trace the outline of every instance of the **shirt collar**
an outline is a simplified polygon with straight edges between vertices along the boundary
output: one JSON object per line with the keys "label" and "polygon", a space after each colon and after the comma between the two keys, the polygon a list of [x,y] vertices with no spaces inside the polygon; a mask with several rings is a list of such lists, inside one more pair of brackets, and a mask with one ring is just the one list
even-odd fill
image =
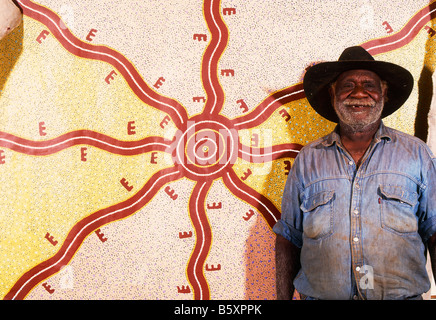
{"label": "shirt collar", "polygon": [[[322,146],[328,147],[336,143],[337,145],[341,145],[341,141],[339,131],[339,125],[337,125],[333,131],[328,135],[325,138],[322,142]],[[384,124],[382,120],[379,128],[376,133],[373,140],[375,144],[379,142],[383,139],[385,139],[388,143],[392,140],[391,133],[388,129]]]}

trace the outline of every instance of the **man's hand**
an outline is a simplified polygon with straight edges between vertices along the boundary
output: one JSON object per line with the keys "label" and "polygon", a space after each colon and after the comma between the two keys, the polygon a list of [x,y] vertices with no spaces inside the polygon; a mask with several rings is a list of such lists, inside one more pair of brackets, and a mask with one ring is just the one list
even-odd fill
{"label": "man's hand", "polygon": [[15,28],[20,25],[22,18],[22,14],[20,9],[16,6],[12,0],[0,0],[0,39],[4,38],[8,34]]}

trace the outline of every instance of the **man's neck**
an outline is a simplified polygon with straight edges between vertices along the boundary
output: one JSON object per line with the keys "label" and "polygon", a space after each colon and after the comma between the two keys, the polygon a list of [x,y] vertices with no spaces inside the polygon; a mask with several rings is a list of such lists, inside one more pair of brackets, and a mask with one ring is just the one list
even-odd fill
{"label": "man's neck", "polygon": [[339,128],[339,133],[341,138],[341,142],[344,147],[350,154],[353,158],[358,167],[366,151],[370,145],[373,139],[375,134],[380,126],[381,120],[376,122],[367,126],[367,127],[357,130],[341,122],[340,121]]}

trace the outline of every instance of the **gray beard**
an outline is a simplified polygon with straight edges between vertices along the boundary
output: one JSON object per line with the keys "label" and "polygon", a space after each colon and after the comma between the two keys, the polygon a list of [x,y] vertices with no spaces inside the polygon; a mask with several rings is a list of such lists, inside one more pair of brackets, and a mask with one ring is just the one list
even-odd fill
{"label": "gray beard", "polygon": [[[376,126],[378,127],[384,105],[384,102],[382,101],[378,104],[369,101],[367,102],[363,102],[356,100],[347,99],[342,103],[338,103],[335,97],[334,102],[334,108],[337,115],[340,121],[341,128],[348,133],[358,133],[365,132],[373,130]],[[351,113],[347,112],[347,107],[352,105],[364,105],[371,106],[372,109],[366,120],[361,121],[357,121],[353,119]]]}
{"label": "gray beard", "polygon": [[374,122],[369,124],[356,124],[350,125],[340,121],[340,126],[342,131],[347,134],[353,134],[360,133],[369,132],[375,129],[380,125],[379,120],[381,119],[379,119]]}

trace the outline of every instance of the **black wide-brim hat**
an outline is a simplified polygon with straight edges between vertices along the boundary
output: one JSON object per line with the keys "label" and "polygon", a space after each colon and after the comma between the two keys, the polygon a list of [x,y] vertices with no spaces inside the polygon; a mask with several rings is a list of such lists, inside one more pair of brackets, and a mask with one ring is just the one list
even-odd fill
{"label": "black wide-brim hat", "polygon": [[392,63],[381,61],[377,61],[363,48],[359,46],[356,46],[345,49],[337,61],[331,62],[323,62],[315,65],[309,68],[304,76],[303,85],[306,97],[315,111],[328,120],[336,123],[340,122],[331,103],[331,98],[329,92],[330,84],[334,82],[340,74],[346,71],[360,69],[369,70],[375,73],[388,84],[387,100],[382,111],[382,118],[390,115],[402,106],[408,98],[413,88],[414,80],[410,72],[401,66]]}

